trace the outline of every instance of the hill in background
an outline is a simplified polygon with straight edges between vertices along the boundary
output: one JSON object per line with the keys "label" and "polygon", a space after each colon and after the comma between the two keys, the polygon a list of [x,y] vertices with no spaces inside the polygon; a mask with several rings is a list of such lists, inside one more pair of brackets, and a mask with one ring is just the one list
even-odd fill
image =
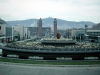
{"label": "hill in background", "polygon": [[6,22],[0,18],[0,24],[6,24]]}
{"label": "hill in background", "polygon": [[100,23],[99,23],[95,25],[90,29],[95,30],[100,30]]}
{"label": "hill in background", "polygon": [[[76,28],[84,28],[86,23],[86,26],[87,24],[90,29],[94,24],[95,26],[95,23],[87,21],[82,21],[78,22],[72,21],[68,21],[60,19],[57,18],[58,28],[60,29],[73,28],[73,27]],[[38,19],[26,19],[28,20],[24,20],[12,21],[5,21],[10,25],[16,25],[20,24],[24,25],[28,27],[36,27],[37,25],[37,23]],[[43,25],[43,27],[53,27],[53,24],[54,18],[50,17],[46,18],[44,18],[42,19]]]}

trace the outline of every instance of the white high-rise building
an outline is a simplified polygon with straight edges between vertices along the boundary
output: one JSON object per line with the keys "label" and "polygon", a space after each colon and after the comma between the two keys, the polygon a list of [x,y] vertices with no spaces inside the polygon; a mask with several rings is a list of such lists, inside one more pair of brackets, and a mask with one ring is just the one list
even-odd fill
{"label": "white high-rise building", "polygon": [[24,25],[16,25],[15,27],[14,25],[14,30],[17,31],[19,36],[20,36],[20,40],[23,40],[25,36],[25,34],[24,29],[25,29]]}
{"label": "white high-rise building", "polygon": [[6,24],[0,24],[0,34],[6,36]]}
{"label": "white high-rise building", "polygon": [[20,40],[28,39],[30,36],[30,34],[28,28],[23,25],[16,25],[15,27],[14,25],[14,30],[17,31],[20,38]]}
{"label": "white high-rise building", "polygon": [[[0,42],[11,42],[11,41],[16,39],[16,36],[18,36],[18,33],[17,32],[13,30],[13,27],[7,24],[4,20],[0,19]],[[13,36],[12,38],[12,34],[13,32]]]}
{"label": "white high-rise building", "polygon": [[30,38],[30,32],[28,27],[25,27],[25,32],[24,30],[25,34],[24,32],[25,36],[25,40],[26,39]]}

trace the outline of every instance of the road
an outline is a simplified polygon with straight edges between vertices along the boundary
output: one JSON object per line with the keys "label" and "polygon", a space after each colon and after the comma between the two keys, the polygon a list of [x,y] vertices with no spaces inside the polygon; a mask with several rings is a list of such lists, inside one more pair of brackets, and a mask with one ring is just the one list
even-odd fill
{"label": "road", "polygon": [[31,65],[19,64],[5,63],[1,63],[0,61],[0,75],[100,75],[100,66],[52,66],[54,65],[50,66],[47,66],[43,65],[45,66],[41,65]]}

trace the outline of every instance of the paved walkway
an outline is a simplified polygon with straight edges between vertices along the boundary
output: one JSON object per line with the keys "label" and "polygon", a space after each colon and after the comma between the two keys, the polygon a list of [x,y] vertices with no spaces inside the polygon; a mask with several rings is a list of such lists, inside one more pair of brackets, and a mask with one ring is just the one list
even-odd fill
{"label": "paved walkway", "polygon": [[50,66],[46,66],[38,65],[39,66],[35,65],[32,65],[18,64],[4,63],[0,63],[0,75],[100,75],[100,67],[98,66],[64,66],[66,67],[62,66],[64,67],[58,66],[52,66],[54,65]]}

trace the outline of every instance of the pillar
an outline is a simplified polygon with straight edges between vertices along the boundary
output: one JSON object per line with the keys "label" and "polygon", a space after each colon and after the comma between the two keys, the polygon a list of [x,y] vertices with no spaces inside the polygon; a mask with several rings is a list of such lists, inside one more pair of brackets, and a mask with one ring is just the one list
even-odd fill
{"label": "pillar", "polygon": [[42,19],[40,18],[37,24],[38,24],[38,37],[42,37]]}
{"label": "pillar", "polygon": [[56,37],[57,31],[57,21],[55,17],[54,22],[54,37]]}

